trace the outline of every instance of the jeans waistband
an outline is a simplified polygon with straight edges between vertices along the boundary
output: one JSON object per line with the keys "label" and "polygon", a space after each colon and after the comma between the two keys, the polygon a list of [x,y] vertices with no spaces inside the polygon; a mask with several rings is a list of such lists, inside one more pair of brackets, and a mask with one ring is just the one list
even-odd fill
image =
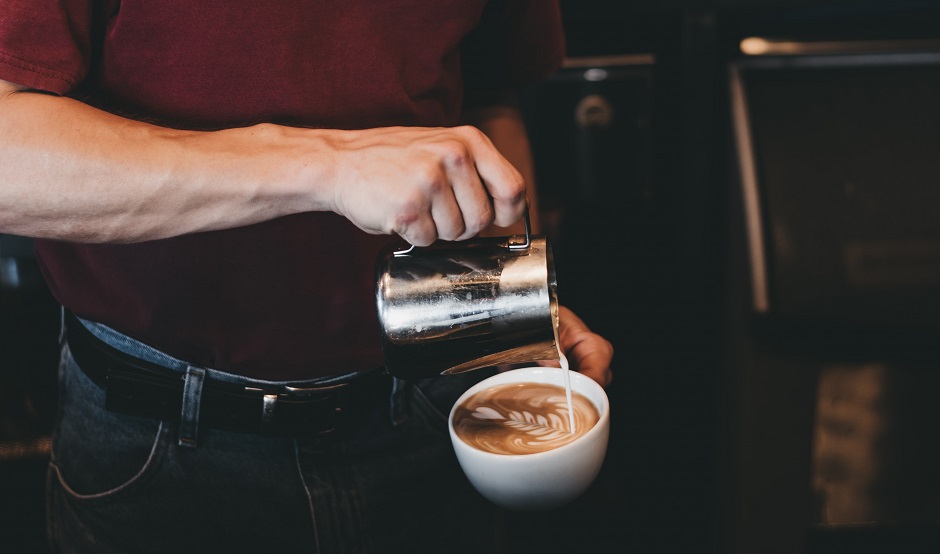
{"label": "jeans waistband", "polygon": [[[103,342],[124,353],[184,374],[189,367],[194,367],[189,362],[176,358],[149,345],[126,335],[106,325],[75,316],[78,321],[92,334]],[[203,367],[208,378],[219,381],[251,386],[281,385],[285,384],[300,387],[325,386],[352,382],[373,371],[381,372],[385,369],[379,368],[365,372],[350,372],[333,376],[294,381],[280,381],[259,379],[231,373],[211,368]]]}
{"label": "jeans waistband", "polygon": [[207,426],[231,431],[288,436],[307,436],[331,433],[356,414],[373,408],[393,391],[391,376],[381,370],[294,382],[268,381],[236,375],[209,368],[196,367],[100,324],[80,319],[70,313],[64,312],[65,330],[72,356],[83,371],[106,391],[106,407],[113,411],[171,421],[179,424],[181,446],[195,446],[199,427]]}

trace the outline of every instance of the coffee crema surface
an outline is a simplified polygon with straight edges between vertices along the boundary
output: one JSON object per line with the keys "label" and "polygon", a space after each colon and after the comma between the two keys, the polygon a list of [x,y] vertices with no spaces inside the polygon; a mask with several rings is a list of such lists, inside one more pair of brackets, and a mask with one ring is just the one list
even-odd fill
{"label": "coffee crema surface", "polygon": [[478,392],[456,407],[453,422],[454,429],[459,438],[469,445],[486,452],[511,455],[532,454],[547,451],[569,443],[588,432],[599,419],[599,413],[593,403],[580,393],[573,392],[572,400],[575,423],[575,433],[570,433],[568,407],[565,388],[550,384],[527,382],[500,385]]}

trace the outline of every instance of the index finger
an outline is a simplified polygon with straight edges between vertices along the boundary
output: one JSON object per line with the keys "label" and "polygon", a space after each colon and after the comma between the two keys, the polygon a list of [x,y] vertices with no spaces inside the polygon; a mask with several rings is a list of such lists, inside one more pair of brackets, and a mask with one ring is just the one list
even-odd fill
{"label": "index finger", "polygon": [[476,128],[468,126],[464,131],[477,171],[483,184],[493,201],[494,215],[494,224],[501,227],[507,227],[517,222],[522,216],[526,203],[526,185],[521,174],[495,147],[486,135]]}

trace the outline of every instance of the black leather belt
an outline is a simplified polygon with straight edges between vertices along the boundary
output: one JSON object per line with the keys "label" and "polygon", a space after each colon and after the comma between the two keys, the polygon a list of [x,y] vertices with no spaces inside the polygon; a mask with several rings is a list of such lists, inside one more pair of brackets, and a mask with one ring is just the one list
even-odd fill
{"label": "black leather belt", "polygon": [[[379,401],[390,389],[390,378],[383,371],[374,371],[350,382],[316,387],[281,385],[266,387],[254,387],[205,378],[199,412],[200,425],[232,431],[281,436],[313,436],[332,432],[351,416],[349,412],[362,404]],[[66,310],[65,323],[68,342],[73,358],[86,375],[106,391],[106,408],[111,411],[175,422],[180,422],[186,374],[121,352],[94,335],[72,314]]]}

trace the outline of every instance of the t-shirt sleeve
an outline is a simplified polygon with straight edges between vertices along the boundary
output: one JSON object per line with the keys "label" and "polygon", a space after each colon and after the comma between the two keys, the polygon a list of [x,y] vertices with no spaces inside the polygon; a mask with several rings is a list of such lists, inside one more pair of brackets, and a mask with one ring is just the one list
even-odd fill
{"label": "t-shirt sleeve", "polygon": [[565,40],[559,3],[555,0],[491,0],[483,12],[479,26],[465,38],[461,50],[464,84],[468,91],[512,88],[547,78],[559,68],[565,55]]}
{"label": "t-shirt sleeve", "polygon": [[90,0],[3,0],[0,10],[0,79],[27,87],[64,95],[78,85],[87,74],[90,56],[90,41],[93,7]]}

